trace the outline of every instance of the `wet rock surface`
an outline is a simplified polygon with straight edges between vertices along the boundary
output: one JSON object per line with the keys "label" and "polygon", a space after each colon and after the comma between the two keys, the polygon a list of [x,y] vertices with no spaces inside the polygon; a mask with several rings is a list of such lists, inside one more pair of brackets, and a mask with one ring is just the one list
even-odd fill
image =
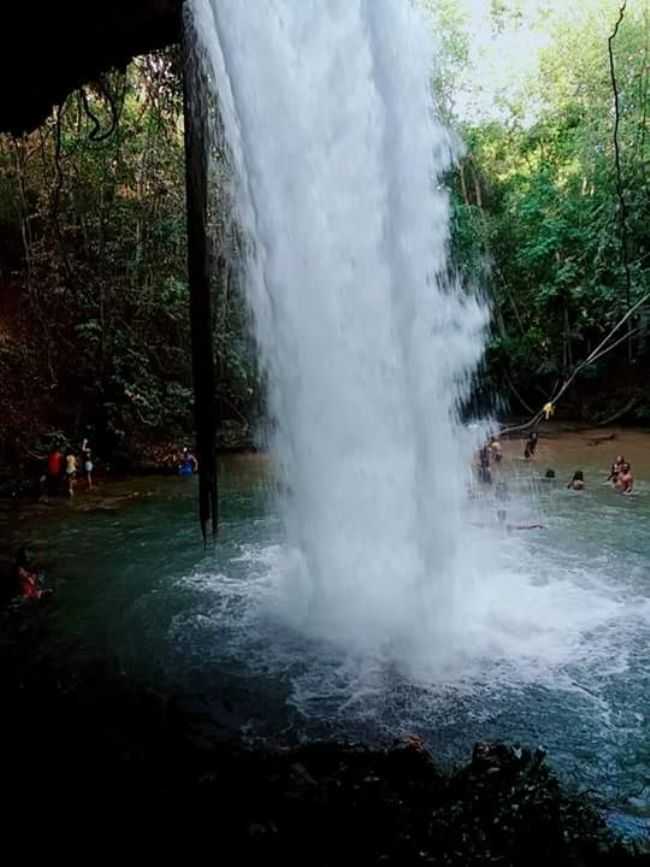
{"label": "wet rock surface", "polygon": [[[116,836],[146,811],[155,813],[157,823],[171,821],[167,832],[218,845],[220,863],[338,864],[563,865],[650,863],[649,859],[618,844],[591,799],[565,792],[546,764],[543,751],[496,743],[477,743],[469,763],[452,771],[440,769],[419,738],[409,737],[383,749],[338,742],[319,742],[290,747],[269,739],[252,741],[240,735],[236,694],[225,689],[219,709],[199,696],[166,695],[134,683],[115,665],[90,658],[80,666],[78,649],[47,642],[47,608],[2,613],[0,678],[3,700],[1,751],[4,784],[15,806],[37,797],[55,815],[80,817],[86,809],[110,822],[111,834]],[[136,820],[137,832],[146,830]]]}

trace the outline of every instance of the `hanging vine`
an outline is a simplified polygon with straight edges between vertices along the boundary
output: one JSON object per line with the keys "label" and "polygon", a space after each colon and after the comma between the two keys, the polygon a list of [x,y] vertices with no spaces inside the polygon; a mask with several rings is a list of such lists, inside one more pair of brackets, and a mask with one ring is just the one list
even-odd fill
{"label": "hanging vine", "polygon": [[[610,74],[613,93],[615,118],[613,135],[616,175],[616,186],[619,203],[619,218],[622,261],[625,275],[626,289],[626,309],[630,311],[632,291],[628,249],[627,210],[622,177],[621,159],[619,139],[620,113],[620,103],[614,61],[613,44],[625,15],[627,0],[624,0],[619,9],[619,16],[613,31],[608,39],[608,49]],[[628,360],[632,362],[632,321],[628,318]]]}

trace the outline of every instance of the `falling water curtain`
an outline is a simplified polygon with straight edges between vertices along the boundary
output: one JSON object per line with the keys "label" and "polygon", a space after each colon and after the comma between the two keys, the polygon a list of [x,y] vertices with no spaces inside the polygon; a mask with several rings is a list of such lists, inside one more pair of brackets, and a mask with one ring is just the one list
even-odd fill
{"label": "falling water curtain", "polygon": [[199,511],[202,534],[205,542],[210,527],[214,538],[217,534],[218,516],[216,442],[217,419],[213,338],[213,320],[208,233],[208,111],[207,90],[203,65],[197,44],[190,3],[185,3],[183,23],[184,103],[187,216],[188,273],[190,296],[190,309],[196,440],[196,448],[199,465]]}

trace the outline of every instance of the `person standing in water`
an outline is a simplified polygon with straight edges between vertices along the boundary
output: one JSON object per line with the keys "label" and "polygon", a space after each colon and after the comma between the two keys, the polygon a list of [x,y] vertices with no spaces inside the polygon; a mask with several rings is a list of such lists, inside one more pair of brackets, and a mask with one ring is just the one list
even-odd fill
{"label": "person standing in water", "polygon": [[486,484],[492,484],[492,475],[490,465],[490,449],[488,445],[483,445],[478,452],[478,477],[480,481]]}
{"label": "person standing in water", "polygon": [[503,458],[503,452],[501,444],[499,440],[498,436],[493,436],[490,440],[489,446],[491,454],[496,465],[500,464]]}
{"label": "person standing in water", "polygon": [[88,488],[90,491],[92,488],[92,474],[94,467],[92,460],[91,450],[88,443],[88,439],[84,438],[81,448],[82,459],[83,463],[83,470],[86,477]]}
{"label": "person standing in water", "polygon": [[526,442],[524,452],[524,459],[529,460],[534,459],[534,457],[538,442],[538,435],[536,431],[529,432]]}
{"label": "person standing in water", "polygon": [[185,447],[182,452],[179,467],[179,475],[184,476],[189,476],[198,471],[198,462],[194,455]]}
{"label": "person standing in water", "polygon": [[55,496],[59,493],[64,470],[64,456],[59,447],[57,445],[48,456],[47,473],[47,491],[50,496]]}
{"label": "person standing in water", "polygon": [[76,484],[77,463],[77,459],[73,451],[69,449],[65,459],[66,463],[65,475],[66,473],[67,493],[70,498],[74,496],[74,488]]}

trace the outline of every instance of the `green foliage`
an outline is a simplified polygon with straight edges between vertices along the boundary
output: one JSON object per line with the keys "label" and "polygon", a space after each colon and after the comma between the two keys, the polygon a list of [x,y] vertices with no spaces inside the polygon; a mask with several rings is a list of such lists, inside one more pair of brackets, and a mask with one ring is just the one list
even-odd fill
{"label": "green foliage", "polygon": [[[555,383],[592,350],[624,313],[628,305],[613,143],[614,107],[607,46],[619,9],[605,2],[591,13],[579,6],[570,25],[556,26],[542,55],[540,75],[526,86],[526,99],[539,108],[532,124],[523,123],[525,105],[513,105],[504,120],[458,125],[468,148],[452,181],[452,253],[466,281],[487,289],[495,323],[487,357],[488,376],[506,393],[512,385],[538,408]],[[650,110],[650,13],[630,4],[613,46],[621,110],[619,136],[626,209],[627,247],[632,287],[631,304],[650,291],[650,235],[647,218],[650,201],[647,180],[650,152],[648,129]],[[632,339],[581,376],[576,388],[585,393],[598,389],[639,392],[639,407],[647,406],[647,321],[634,319],[639,331]],[[515,5],[494,4],[494,15],[516,14]]]}
{"label": "green foliage", "polygon": [[[112,74],[73,96],[41,129],[21,140],[0,136],[0,367],[4,412],[0,417],[0,451],[31,443],[55,429],[76,437],[90,427],[99,451],[124,447],[132,435],[185,436],[193,425],[188,315],[182,103],[177,56],[169,52],[137,60],[125,74]],[[467,148],[449,180],[452,209],[451,257],[466,282],[485,293],[494,316],[484,369],[487,384],[539,408],[558,381],[594,348],[627,308],[613,145],[614,114],[607,45],[619,8],[607,0],[591,13],[579,1],[558,25],[551,14],[539,14],[551,35],[537,77],[501,104],[497,120],[460,121],[455,114],[460,95],[469,96],[472,57],[468,30],[468,5],[449,0],[422,0],[438,37],[439,53],[433,87],[439,111],[458,131]],[[650,163],[650,12],[630,3],[614,45],[620,104],[620,141],[633,302],[650,290],[650,197],[647,174]],[[215,291],[216,398],[222,420],[250,423],[261,410],[260,388],[243,300],[236,276],[230,273]],[[650,416],[647,376],[650,316],[636,320],[630,362],[625,344],[579,376],[572,412],[599,391],[636,393],[639,418]],[[499,0],[490,5],[489,29],[495,34],[520,27],[526,4],[518,0]],[[230,224],[228,195],[217,189],[211,218],[217,228]],[[223,154],[216,154],[215,183],[224,175]]]}
{"label": "green foliage", "polygon": [[[16,439],[28,448],[44,430],[60,428],[76,437],[89,427],[98,450],[125,449],[134,433],[183,437],[192,427],[191,363],[186,268],[185,179],[181,89],[175,52],[165,52],[135,61],[124,75],[115,73],[69,97],[64,107],[39,130],[21,140],[0,136],[0,279],[7,308],[0,302],[0,375],[7,384],[5,412],[0,423],[0,446]],[[257,407],[256,376],[246,332],[242,297],[233,285],[226,301],[216,293],[216,342],[220,374],[219,390],[230,402],[221,406],[222,417],[248,418]]]}

